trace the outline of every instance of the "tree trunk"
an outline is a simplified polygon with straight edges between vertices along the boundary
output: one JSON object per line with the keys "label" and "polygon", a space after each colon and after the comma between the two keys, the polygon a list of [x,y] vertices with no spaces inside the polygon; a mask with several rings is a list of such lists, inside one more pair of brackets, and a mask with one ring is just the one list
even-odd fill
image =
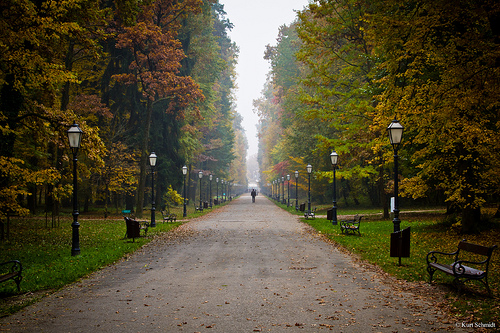
{"label": "tree trunk", "polygon": [[144,197],[146,179],[147,161],[149,155],[148,152],[148,146],[151,123],[152,112],[153,108],[152,109],[153,104],[151,100],[148,99],[147,106],[146,117],[144,127],[144,131],[142,145],[141,149],[140,172],[139,182],[137,190],[136,201],[136,216],[141,218],[143,213]]}
{"label": "tree trunk", "polygon": [[462,219],[462,231],[461,229],[462,234],[471,234],[476,233],[478,232],[481,213],[480,208],[464,208],[461,215]]}

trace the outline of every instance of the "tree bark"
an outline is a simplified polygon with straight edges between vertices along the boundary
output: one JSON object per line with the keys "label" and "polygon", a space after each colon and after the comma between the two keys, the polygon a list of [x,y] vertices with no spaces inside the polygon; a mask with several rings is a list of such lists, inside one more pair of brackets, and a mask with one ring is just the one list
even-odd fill
{"label": "tree bark", "polygon": [[461,232],[464,234],[470,234],[477,233],[479,225],[481,214],[480,208],[464,208],[461,215],[462,219],[462,228]]}
{"label": "tree bark", "polygon": [[150,130],[153,105],[152,101],[148,99],[147,106],[146,117],[144,125],[144,131],[141,149],[140,172],[139,181],[136,198],[136,216],[141,218],[143,214],[144,196],[146,179],[147,161],[149,155],[148,152],[148,147]]}

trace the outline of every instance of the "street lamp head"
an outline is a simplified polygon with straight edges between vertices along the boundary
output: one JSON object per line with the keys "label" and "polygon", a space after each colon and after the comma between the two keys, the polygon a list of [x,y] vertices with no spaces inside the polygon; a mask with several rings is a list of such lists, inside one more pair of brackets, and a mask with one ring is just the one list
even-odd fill
{"label": "street lamp head", "polygon": [[288,181],[290,180],[290,174],[286,174],[288,175],[286,176]]}
{"label": "street lamp head", "polygon": [[157,159],[157,155],[153,152],[149,155],[149,159],[150,165],[151,167],[155,167]]}
{"label": "street lamp head", "polygon": [[211,173],[209,176],[209,180],[212,181],[213,177],[213,176]]}
{"label": "street lamp head", "polygon": [[298,179],[299,175],[299,173],[297,169],[295,172],[295,178]]}
{"label": "street lamp head", "polygon": [[284,176],[282,176],[281,179],[282,182],[284,182]]}
{"label": "street lamp head", "polygon": [[312,173],[312,165],[310,164],[308,164],[306,168],[307,169],[307,173],[310,174]]}
{"label": "street lamp head", "polygon": [[219,178],[217,176],[216,180],[217,184],[219,182]]}
{"label": "street lamp head", "polygon": [[334,167],[337,166],[338,162],[338,156],[339,156],[334,149],[330,155],[331,161],[331,162]]}
{"label": "street lamp head", "polygon": [[80,147],[81,139],[83,132],[78,126],[75,121],[68,130],[67,132],[69,141],[69,144],[72,149],[79,149]]}
{"label": "street lamp head", "polygon": [[183,175],[186,175],[188,170],[187,166],[185,164],[182,168]]}
{"label": "street lamp head", "polygon": [[404,128],[395,118],[387,128],[388,133],[391,145],[392,144],[395,150],[397,147],[400,143],[402,139]]}
{"label": "street lamp head", "polygon": [[199,174],[199,179],[202,179],[203,175],[203,172],[201,171],[199,171],[198,176]]}

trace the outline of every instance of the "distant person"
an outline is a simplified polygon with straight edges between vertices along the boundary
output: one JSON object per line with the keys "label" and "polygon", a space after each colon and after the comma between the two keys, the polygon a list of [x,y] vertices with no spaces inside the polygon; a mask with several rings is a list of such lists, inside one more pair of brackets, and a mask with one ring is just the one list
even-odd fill
{"label": "distant person", "polygon": [[255,203],[255,198],[257,194],[256,190],[254,189],[252,189],[251,194],[252,198],[252,202]]}

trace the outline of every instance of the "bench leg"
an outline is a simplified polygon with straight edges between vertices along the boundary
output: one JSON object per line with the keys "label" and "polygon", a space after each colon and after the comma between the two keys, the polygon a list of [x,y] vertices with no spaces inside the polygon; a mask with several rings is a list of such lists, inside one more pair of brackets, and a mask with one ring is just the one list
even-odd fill
{"label": "bench leg", "polygon": [[427,271],[429,274],[429,283],[432,283],[433,275],[436,270],[437,269],[432,268],[431,266],[427,266]]}
{"label": "bench leg", "polygon": [[20,291],[20,283],[22,279],[22,277],[21,276],[17,276],[14,280],[15,280],[17,287],[19,293]]}
{"label": "bench leg", "polygon": [[491,297],[493,296],[491,291],[489,287],[488,281],[487,279],[488,277],[487,276],[483,279],[485,280],[484,283],[485,285],[489,296]]}

